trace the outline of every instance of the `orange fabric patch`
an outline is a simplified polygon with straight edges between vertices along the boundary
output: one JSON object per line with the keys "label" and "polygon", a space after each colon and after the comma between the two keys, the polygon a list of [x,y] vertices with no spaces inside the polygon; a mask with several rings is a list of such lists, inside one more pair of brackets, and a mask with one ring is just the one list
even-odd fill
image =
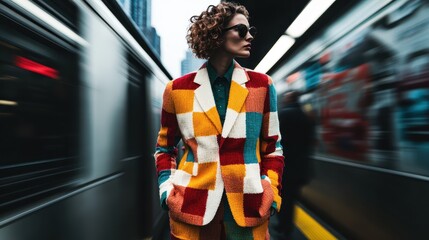
{"label": "orange fabric patch", "polygon": [[222,177],[224,181],[226,190],[229,193],[240,193],[242,194],[244,190],[243,188],[244,184],[244,179],[246,172],[245,165],[241,164],[230,164],[232,165],[227,165],[221,166]]}
{"label": "orange fabric patch", "polygon": [[264,103],[263,99],[265,99],[267,90],[268,89],[260,87],[262,88],[250,88],[249,91],[245,105],[247,113],[248,112],[255,112],[262,113],[264,109]]}

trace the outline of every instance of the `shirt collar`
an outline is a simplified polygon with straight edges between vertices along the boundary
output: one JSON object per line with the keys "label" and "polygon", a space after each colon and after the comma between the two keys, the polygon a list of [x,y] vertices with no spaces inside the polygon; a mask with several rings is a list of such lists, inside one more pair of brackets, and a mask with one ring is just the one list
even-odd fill
{"label": "shirt collar", "polygon": [[[211,83],[213,84],[214,81],[219,77],[216,72],[216,71],[212,65],[211,65],[209,61],[207,61],[207,65],[206,63],[208,73],[210,80]],[[225,78],[226,78],[228,82],[230,82],[232,78],[232,74],[234,69],[235,63],[234,65],[234,60],[233,60],[230,65],[230,66],[226,72],[223,76]]]}

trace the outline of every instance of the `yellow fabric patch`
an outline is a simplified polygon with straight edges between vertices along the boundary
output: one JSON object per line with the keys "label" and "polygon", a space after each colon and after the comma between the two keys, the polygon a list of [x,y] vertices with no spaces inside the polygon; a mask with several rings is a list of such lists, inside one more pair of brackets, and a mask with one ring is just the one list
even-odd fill
{"label": "yellow fabric patch", "polygon": [[244,226],[246,224],[245,222],[245,218],[243,208],[244,210],[243,202],[244,200],[243,193],[227,193],[228,202],[230,206],[231,210],[232,213],[236,213],[233,216],[236,221],[238,225]]}
{"label": "yellow fabric patch", "polygon": [[161,127],[159,133],[157,142],[160,146],[164,147],[167,146],[167,134],[168,128],[166,127]]}
{"label": "yellow fabric patch", "polygon": [[198,176],[191,178],[190,182],[188,186],[189,187],[199,189],[215,190],[217,167],[218,162],[211,162],[209,163],[199,163],[198,166]]}
{"label": "yellow fabric patch", "polygon": [[184,167],[184,163],[186,162],[187,157],[189,153],[189,151],[186,147],[183,155],[181,159],[180,160],[179,164],[178,169],[182,169]]}
{"label": "yellow fabric patch", "polygon": [[[213,118],[217,118],[218,122],[219,120],[219,126],[220,124],[219,113],[218,115],[216,108],[213,108],[206,113],[202,112],[194,112],[193,115],[193,119],[194,133],[195,137],[202,136],[207,136],[216,135],[219,133],[218,132],[212,121],[209,119],[208,115],[210,114],[217,114],[216,116],[212,116]],[[217,112],[214,113],[213,113],[213,109]]]}
{"label": "yellow fabric patch", "polygon": [[173,98],[175,107],[176,114],[191,112],[193,111],[194,94],[194,90],[174,90],[173,94]]}
{"label": "yellow fabric patch", "polygon": [[229,102],[228,100],[228,108],[232,109],[237,112],[239,113],[241,112],[245,112],[245,108],[243,105],[249,91],[233,81],[231,81],[230,91],[229,96],[233,96]]}
{"label": "yellow fabric patch", "polygon": [[278,189],[279,182],[279,178],[278,173],[272,170],[268,170],[267,172],[268,176],[271,181],[271,187],[273,191],[274,195],[274,200],[277,204],[277,210],[279,210],[281,206],[281,198]]}
{"label": "yellow fabric patch", "polygon": [[253,227],[252,230],[253,235],[254,239],[266,239],[267,228],[268,228],[269,221],[267,220],[262,224],[258,226]]}
{"label": "yellow fabric patch", "polygon": [[184,160],[180,162],[179,167],[178,169],[182,170],[186,172],[191,175],[193,174],[193,168],[194,164],[197,164],[193,162],[187,162],[186,159],[182,159]]}

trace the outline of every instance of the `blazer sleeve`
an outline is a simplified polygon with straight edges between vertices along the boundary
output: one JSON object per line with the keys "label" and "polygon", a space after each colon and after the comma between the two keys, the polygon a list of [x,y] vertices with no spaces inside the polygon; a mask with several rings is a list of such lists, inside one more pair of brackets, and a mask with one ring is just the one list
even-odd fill
{"label": "blazer sleeve", "polygon": [[281,206],[281,188],[282,176],[284,165],[284,160],[282,148],[280,142],[281,138],[279,126],[279,122],[277,108],[277,95],[272,81],[270,77],[268,77],[267,93],[265,99],[264,105],[263,124],[260,138],[261,140],[260,148],[261,156],[261,174],[262,178],[268,180],[271,184],[274,194],[274,200],[272,207],[279,211]]}
{"label": "blazer sleeve", "polygon": [[176,159],[178,151],[176,145],[177,145],[178,129],[178,125],[172,95],[172,89],[173,81],[170,81],[167,85],[164,92],[161,114],[161,125],[157,140],[156,149],[154,154],[158,179],[159,190],[161,205],[164,209],[168,209],[166,205],[166,200],[173,187],[171,179],[176,169]]}

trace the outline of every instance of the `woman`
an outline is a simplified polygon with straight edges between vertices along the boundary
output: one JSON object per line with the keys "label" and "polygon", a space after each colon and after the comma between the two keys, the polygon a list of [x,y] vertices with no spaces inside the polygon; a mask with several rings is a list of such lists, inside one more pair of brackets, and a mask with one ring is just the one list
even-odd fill
{"label": "woman", "polygon": [[[183,76],[168,83],[164,92],[160,131],[155,155],[161,201],[161,205],[169,211],[171,235],[172,239],[269,239],[268,224],[271,209],[279,211],[281,202],[279,192],[283,166],[283,159],[278,122],[275,90],[269,76],[242,68],[239,64],[234,61],[234,57],[250,57],[251,42],[256,32],[254,27],[249,27],[247,10],[242,6],[233,3],[223,2],[216,6],[210,6],[201,15],[192,17],[187,39],[190,46],[197,57],[209,59],[198,71]],[[184,154],[176,167],[177,143],[181,138],[185,146]]]}

